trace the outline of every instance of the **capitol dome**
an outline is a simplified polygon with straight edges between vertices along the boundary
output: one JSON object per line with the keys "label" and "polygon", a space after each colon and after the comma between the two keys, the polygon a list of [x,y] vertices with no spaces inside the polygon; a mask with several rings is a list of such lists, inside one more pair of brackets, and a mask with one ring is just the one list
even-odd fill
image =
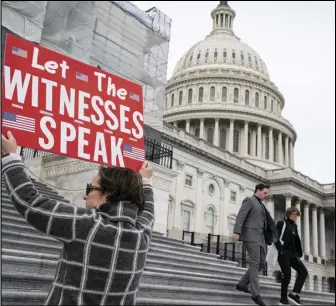
{"label": "capitol dome", "polygon": [[220,5],[212,12],[213,24],[213,31],[203,40],[197,43],[188,50],[177,63],[174,70],[174,75],[189,69],[198,68],[203,65],[215,67],[219,65],[228,67],[235,66],[246,71],[252,71],[265,77],[269,78],[267,67],[257,52],[247,45],[242,42],[234,33],[232,29],[233,21],[236,13],[228,6],[227,1],[222,1]]}
{"label": "capitol dome", "polygon": [[213,21],[213,29],[205,39],[193,45],[176,64],[173,75],[166,85],[166,95],[164,120],[192,135],[209,142],[213,145],[267,169],[273,169],[294,166],[294,146],[296,139],[296,133],[290,122],[282,117],[282,113],[285,103],[284,97],[271,80],[266,65],[257,52],[240,40],[233,31],[233,24],[236,14],[226,1],[220,1],[219,5],[210,13]]}

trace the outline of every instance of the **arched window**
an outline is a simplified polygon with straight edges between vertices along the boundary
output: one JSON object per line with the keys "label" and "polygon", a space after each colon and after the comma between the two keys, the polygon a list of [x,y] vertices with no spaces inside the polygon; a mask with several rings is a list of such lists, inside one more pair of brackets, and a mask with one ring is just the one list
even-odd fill
{"label": "arched window", "polygon": [[227,52],[225,48],[223,52],[223,57],[226,58],[227,56]]}
{"label": "arched window", "polygon": [[215,101],[215,88],[213,85],[210,89],[210,101]]}
{"label": "arched window", "polygon": [[179,105],[182,105],[183,96],[183,92],[181,90],[179,93]]}
{"label": "arched window", "polygon": [[241,51],[241,60],[244,61],[244,55]]}
{"label": "arched window", "polygon": [[225,149],[226,149],[226,135],[227,133],[226,129],[220,129],[220,148]]}
{"label": "arched window", "polygon": [[250,94],[249,90],[245,90],[245,105],[249,105],[250,96],[248,95]]}
{"label": "arched window", "polygon": [[276,162],[277,162],[277,153],[278,149],[277,144],[277,142],[274,138],[273,143],[273,161]]}
{"label": "arched window", "polygon": [[172,94],[171,99],[171,107],[175,106],[174,105],[174,94]]}
{"label": "arched window", "polygon": [[213,209],[209,207],[206,213],[206,223],[207,233],[209,234],[213,234],[214,232],[214,218],[215,214]]}
{"label": "arched window", "polygon": [[193,91],[194,90],[190,89],[188,91],[188,103],[191,104],[192,103],[192,99]]}
{"label": "arched window", "polygon": [[222,102],[227,102],[227,87],[223,87],[222,90]]}
{"label": "arched window", "polygon": [[239,89],[238,88],[234,88],[234,103],[238,103],[239,101]]}
{"label": "arched window", "polygon": [[197,60],[199,60],[201,56],[201,55],[200,51],[197,55]]}
{"label": "arched window", "polygon": [[255,107],[259,108],[259,93],[257,93],[259,92],[255,93]]}
{"label": "arched window", "polygon": [[200,87],[199,90],[199,100],[198,98],[199,102],[203,102],[203,95],[204,91],[203,87]]}
{"label": "arched window", "polygon": [[209,54],[209,50],[207,48],[205,55],[205,59],[208,59]]}
{"label": "arched window", "polygon": [[256,155],[257,157],[259,153],[258,150],[258,135],[256,135],[255,138],[255,145],[256,151]]}
{"label": "arched window", "polygon": [[239,151],[239,143],[240,133],[238,129],[235,129],[234,132],[233,147],[233,152],[234,152],[238,153]]}
{"label": "arched window", "polygon": [[214,54],[214,55],[215,60],[218,56],[218,52],[217,49],[215,49]]}
{"label": "arched window", "polygon": [[264,96],[264,109],[267,110],[267,96]]}
{"label": "arched window", "polygon": [[269,154],[269,137],[266,137],[265,140],[265,157],[268,161],[270,157]]}
{"label": "arched window", "polygon": [[252,133],[250,132],[248,132],[248,155],[252,155]]}
{"label": "arched window", "polygon": [[195,130],[195,136],[198,137],[200,136],[200,130],[201,129],[197,128]]}
{"label": "arched window", "polygon": [[232,59],[235,59],[236,57],[235,50],[233,50],[232,53]]}
{"label": "arched window", "polygon": [[207,129],[207,141],[212,144],[213,144],[214,138],[214,129],[210,127]]}

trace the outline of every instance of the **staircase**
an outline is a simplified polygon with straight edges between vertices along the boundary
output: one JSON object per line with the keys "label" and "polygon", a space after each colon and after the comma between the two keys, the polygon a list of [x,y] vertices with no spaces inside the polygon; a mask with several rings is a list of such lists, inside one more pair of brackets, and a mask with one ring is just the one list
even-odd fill
{"label": "staircase", "polygon": [[[219,260],[215,254],[200,253],[200,248],[182,244],[180,241],[164,237],[161,233],[153,233],[151,245],[141,282],[137,300],[137,305],[254,305],[248,294],[236,292],[235,287],[238,280],[245,273],[246,269],[238,267],[236,262]],[[39,232],[30,226],[19,214],[11,204],[2,180],[1,192],[2,250],[2,305],[43,305],[52,283],[58,258],[62,247],[61,243]],[[268,305],[278,305],[280,293],[280,286],[270,277],[261,276],[261,287],[262,297]],[[302,299],[305,305],[335,305],[335,294],[319,292],[302,291]],[[31,179],[42,194],[54,199],[68,202],[44,184]]]}

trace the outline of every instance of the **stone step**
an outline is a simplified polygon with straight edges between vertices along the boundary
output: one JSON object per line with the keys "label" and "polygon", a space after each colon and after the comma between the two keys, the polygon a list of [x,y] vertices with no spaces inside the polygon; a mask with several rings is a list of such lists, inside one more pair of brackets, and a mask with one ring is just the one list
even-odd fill
{"label": "stone step", "polygon": [[[146,270],[151,268],[154,272],[163,267],[167,269],[180,271],[180,275],[193,275],[189,273],[198,273],[211,274],[215,277],[221,277],[224,275],[230,275],[230,277],[237,277],[237,279],[241,278],[246,271],[246,269],[238,267],[223,264],[217,266],[209,264],[205,261],[200,263],[196,263],[191,260],[171,257],[163,254],[164,253],[158,254],[150,251],[148,254],[146,264]],[[48,253],[47,254],[39,252],[40,253],[30,252],[27,250],[21,252],[17,250],[11,250],[4,248],[2,250],[2,265],[3,271],[19,271],[41,273],[43,267],[43,274],[49,273],[52,271],[52,267],[56,268],[56,263],[59,256],[60,252],[52,254]],[[262,280],[267,280],[273,282],[273,278],[262,276],[260,276]],[[44,261],[48,262],[47,266],[44,265]],[[39,268],[36,270],[36,266]]]}
{"label": "stone step", "polygon": [[20,241],[13,239],[2,238],[2,243],[1,248],[13,249],[21,251],[29,251],[33,250],[36,252],[44,253],[49,254],[58,254],[62,251],[62,246],[60,245],[52,245],[48,243],[47,245],[39,242],[34,242]]}
{"label": "stone step", "polygon": [[[142,276],[141,283],[167,285],[184,287],[205,288],[219,290],[233,290],[241,276],[242,275],[223,274],[217,277],[211,274],[203,274],[191,272],[189,273],[182,273],[178,270],[171,270],[163,268],[151,268],[148,264]],[[52,282],[54,275],[52,274],[46,274],[40,275],[33,272],[9,272],[7,271],[2,273],[2,289],[18,289],[22,288],[32,290],[36,290],[49,288],[50,284],[46,283],[47,281]],[[330,293],[326,293],[302,290],[302,297],[320,299],[334,301],[335,295]],[[280,284],[267,282],[262,280],[260,283],[262,292],[265,293],[280,295]],[[29,257],[28,251],[24,256]]]}
{"label": "stone step", "polygon": [[[250,296],[244,293],[234,291],[207,289],[181,287],[177,286],[170,286],[147,284],[140,284],[137,296],[138,300],[138,304],[145,299],[148,300],[154,299],[159,300],[159,299],[174,300],[178,299],[183,300],[195,300],[207,302],[223,303],[224,301],[232,305],[233,303],[244,304],[250,303]],[[29,291],[23,290],[17,291],[9,289],[4,289],[2,292],[2,303],[6,305],[29,305],[33,302],[37,305],[39,305],[45,301],[48,293],[41,291]],[[335,301],[323,301],[316,299],[302,298],[303,305],[335,305]],[[279,295],[264,293],[262,296],[266,304],[271,305],[277,305],[279,302]]]}
{"label": "stone step", "polygon": [[[27,223],[22,216],[18,213],[14,207],[10,210],[8,208],[8,203],[7,206],[3,205],[4,207],[2,211],[2,229],[14,230],[15,227],[18,232],[23,231],[27,233],[36,233],[41,234],[38,231]],[[186,248],[195,251],[199,252],[201,247],[196,246],[192,246],[188,244],[184,244],[180,241],[175,239],[169,238],[153,233],[152,236],[157,241],[155,242],[167,245],[182,247],[184,249]],[[210,253],[209,256],[216,258],[218,258],[218,255]],[[202,252],[202,254],[207,254],[209,253]]]}
{"label": "stone step", "polygon": [[[2,225],[2,230],[6,230],[19,232],[19,233],[23,232],[24,233],[31,234],[44,235],[36,229],[34,228],[26,222],[25,223],[27,224],[20,224],[12,222],[3,221],[1,225]],[[153,231],[152,238],[152,242],[161,243],[159,244],[164,244],[167,246],[171,246],[182,247],[182,248],[197,252],[200,252],[200,248],[196,246],[186,245],[188,244],[183,244],[179,241],[178,240],[174,241],[168,240],[164,237],[154,232]]]}
{"label": "stone step", "polygon": [[[48,293],[39,291],[19,291],[4,289],[2,292],[2,304],[5,305],[43,305],[47,297]],[[158,298],[160,299],[146,298],[142,298],[140,292],[137,297],[137,305],[232,305],[236,306],[241,305],[253,305],[255,304],[225,302],[215,303],[206,301],[192,300],[188,299],[186,300],[166,299]]]}
{"label": "stone step", "polygon": [[[15,248],[29,251],[31,247],[34,247],[36,251],[45,252],[49,254],[53,254],[53,252],[62,249],[62,243],[55,239],[41,233],[34,234],[2,229],[2,237],[3,247],[8,248]],[[191,251],[187,248],[183,248],[183,246],[168,246],[161,243],[156,243],[155,240],[151,242],[150,253],[155,253],[159,256],[160,255],[170,257],[175,261],[176,260],[183,262],[187,260],[196,263],[202,263],[205,259],[210,264],[217,265],[221,265],[226,262],[219,260],[218,260],[216,255],[194,251]],[[230,265],[235,265],[234,261],[226,263]]]}
{"label": "stone step", "polygon": [[[57,194],[53,194],[45,192],[41,192],[39,193],[46,197],[58,201],[66,203],[70,203],[71,202],[65,199],[61,196]],[[4,192],[2,189],[1,199],[3,203],[11,204],[11,201],[9,197],[7,192]]]}
{"label": "stone step", "polygon": [[255,305],[252,301],[250,304],[246,303],[242,303],[222,302],[216,302],[195,300],[187,299],[189,300],[173,299],[156,298],[158,299],[152,298],[137,298],[137,305],[143,305],[141,306],[148,305],[231,305],[235,306],[242,305],[240,306],[247,305]]}
{"label": "stone step", "polygon": [[[34,186],[39,192],[44,193],[44,192],[50,194],[58,195],[58,193],[50,188],[49,188],[39,185],[34,184]],[[7,192],[7,188],[4,182],[3,184],[2,182],[1,187],[2,192],[8,193]]]}
{"label": "stone step", "polygon": [[[55,189],[53,188],[52,188],[46,184],[40,182],[35,180],[34,179],[30,177],[31,182],[33,183],[36,188],[46,189],[47,190],[52,191]],[[2,180],[1,185],[1,187],[5,187],[5,182],[6,181]]]}
{"label": "stone step", "polygon": [[[225,262],[221,260],[212,260],[205,257],[198,257],[190,255],[186,255],[176,252],[170,251],[160,248],[151,247],[148,253],[147,257],[147,261],[151,260],[156,263],[157,261],[164,265],[173,265],[173,266],[181,264],[186,265],[192,265],[200,270],[206,264],[207,267],[216,270],[224,270],[228,267],[234,268],[237,264],[233,262]],[[29,252],[33,249],[35,252],[55,255],[59,255],[62,249],[62,245],[53,245],[45,244],[38,242],[32,242],[20,241],[13,239],[2,238],[2,254],[4,254],[4,249],[12,249],[23,252]]]}

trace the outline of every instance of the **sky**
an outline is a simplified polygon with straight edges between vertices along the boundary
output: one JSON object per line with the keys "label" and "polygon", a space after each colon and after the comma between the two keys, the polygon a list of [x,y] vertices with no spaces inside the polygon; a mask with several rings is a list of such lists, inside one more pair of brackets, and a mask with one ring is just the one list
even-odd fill
{"label": "sky", "polygon": [[[229,6],[235,10],[236,16],[233,25],[233,29],[236,35],[259,54],[266,64],[271,78],[285,98],[285,105],[283,116],[293,124],[298,136],[295,146],[295,152],[294,165],[296,170],[321,183],[335,183],[335,7],[334,1],[237,1],[228,1]],[[146,10],[152,7],[156,7],[172,19],[172,25],[168,64],[168,78],[171,77],[175,64],[192,45],[206,37],[212,29],[212,20],[209,13],[219,4],[219,1],[201,1],[197,2],[177,1],[133,1],[139,8]]]}

